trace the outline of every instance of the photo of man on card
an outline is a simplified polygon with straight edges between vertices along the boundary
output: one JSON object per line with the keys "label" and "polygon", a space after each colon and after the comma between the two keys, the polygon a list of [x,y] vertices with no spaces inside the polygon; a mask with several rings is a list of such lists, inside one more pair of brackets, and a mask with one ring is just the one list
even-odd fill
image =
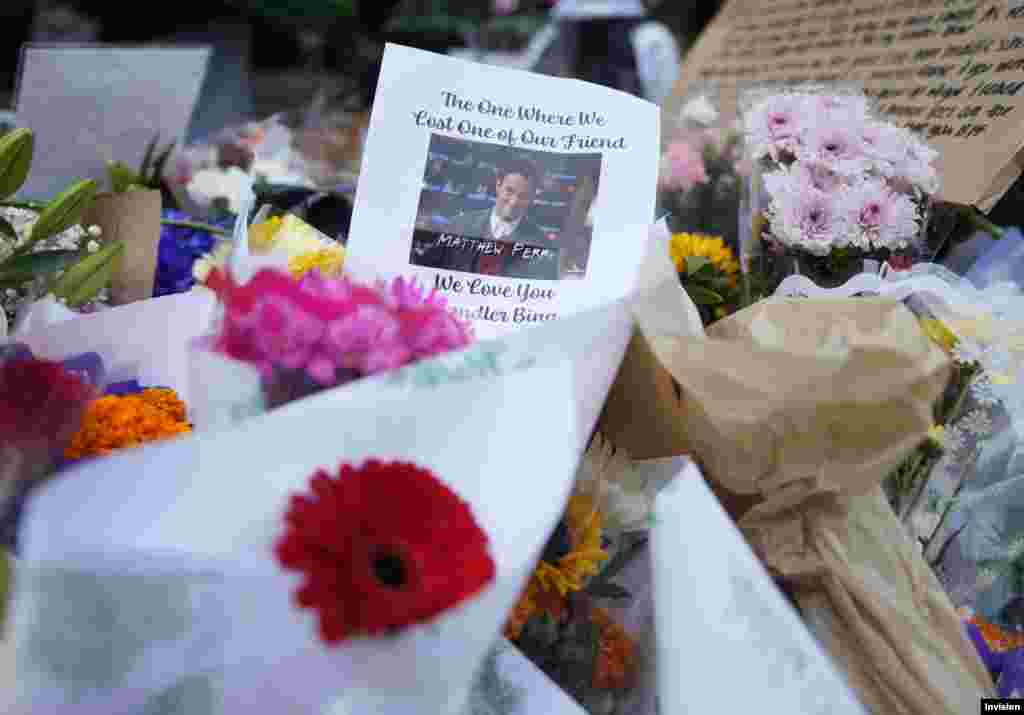
{"label": "photo of man on card", "polygon": [[[430,143],[410,261],[414,265],[476,274],[539,280],[556,280],[564,276],[566,262],[561,255],[563,238],[578,221],[579,202],[575,199],[578,186],[600,169],[600,154],[571,155],[511,149],[504,146],[434,135]],[[576,269],[582,275],[585,266]]]}

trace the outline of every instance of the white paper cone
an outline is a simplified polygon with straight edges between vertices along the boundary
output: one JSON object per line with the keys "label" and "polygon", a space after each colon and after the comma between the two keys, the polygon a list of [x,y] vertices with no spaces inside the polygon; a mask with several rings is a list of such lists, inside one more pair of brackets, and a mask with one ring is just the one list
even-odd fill
{"label": "white paper cone", "polygon": [[[499,633],[564,506],[578,461],[625,348],[631,322],[624,302],[565,320],[293,403],[232,429],[188,437],[85,464],[42,488],[28,508],[22,533],[23,555],[14,607],[20,704],[74,714],[73,702],[111,714],[141,712],[174,696],[191,703],[188,715],[260,711],[317,713],[345,692],[360,713],[457,713],[480,662]],[[312,615],[290,604],[298,576],[278,570],[271,553],[290,494],[305,490],[312,471],[371,458],[410,460],[431,469],[472,506],[476,519],[489,536],[497,580],[481,594],[426,626],[412,627],[396,638],[355,641],[333,650],[319,644]],[[60,635],[79,632],[77,642]]]}
{"label": "white paper cone", "polygon": [[789,715],[814,715],[825,712],[835,715],[866,715],[862,708],[791,606],[787,603],[712,493],[695,465],[691,462],[658,496],[651,536],[657,648],[658,691],[661,711],[675,715],[729,712],[785,713]]}

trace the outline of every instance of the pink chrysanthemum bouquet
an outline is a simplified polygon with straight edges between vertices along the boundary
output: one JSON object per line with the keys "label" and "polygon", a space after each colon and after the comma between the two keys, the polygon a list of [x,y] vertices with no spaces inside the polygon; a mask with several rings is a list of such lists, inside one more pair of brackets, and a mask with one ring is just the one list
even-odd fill
{"label": "pink chrysanthemum bouquet", "polygon": [[330,279],[313,272],[300,280],[277,270],[263,269],[246,284],[236,283],[229,275],[215,269],[206,283],[218,294],[224,306],[224,316],[212,348],[226,356],[253,365],[261,372],[267,406],[272,407],[327,389],[467,346],[472,340],[471,328],[448,310],[443,297],[403,278],[373,286],[359,285],[346,278]]}
{"label": "pink chrysanthemum bouquet", "polygon": [[745,113],[744,124],[748,153],[755,166],[750,187],[754,244],[760,240],[769,255],[788,254],[796,259],[796,268],[819,282],[838,284],[860,270],[865,256],[885,260],[914,254],[926,227],[930,197],[938,191],[939,181],[935,164],[938,154],[913,133],[880,117],[862,94],[793,90],[760,96]]}

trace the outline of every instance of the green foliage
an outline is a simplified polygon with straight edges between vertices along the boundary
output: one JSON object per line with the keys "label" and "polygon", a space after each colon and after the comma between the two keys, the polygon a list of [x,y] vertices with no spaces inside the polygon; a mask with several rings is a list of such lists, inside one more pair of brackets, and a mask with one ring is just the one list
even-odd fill
{"label": "green foliage", "polygon": [[[81,222],[85,212],[94,199],[98,188],[94,180],[83,180],[73,183],[47,203],[29,205],[40,213],[27,238],[19,246],[17,232],[6,219],[0,218],[0,245],[13,249],[3,252],[6,256],[0,263],[0,287],[14,288],[42,277],[51,277],[65,271],[64,275],[80,275],[74,269],[84,263],[93,267],[88,271],[93,280],[77,283],[74,291],[68,291],[80,304],[92,300],[105,283],[100,284],[96,271],[97,256],[112,258],[119,254],[119,250],[108,247],[92,255],[85,251],[57,250],[39,251],[35,250],[39,243],[60,233]],[[31,130],[18,128],[0,136],[0,199],[8,199],[22,187],[29,174],[34,148],[34,137]],[[25,207],[25,203],[6,203],[0,202],[0,206],[9,205]]]}

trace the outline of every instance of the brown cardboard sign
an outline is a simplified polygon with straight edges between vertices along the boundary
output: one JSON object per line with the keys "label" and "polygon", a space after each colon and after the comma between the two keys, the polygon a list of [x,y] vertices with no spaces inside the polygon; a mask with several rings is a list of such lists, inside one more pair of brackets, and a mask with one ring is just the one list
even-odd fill
{"label": "brown cardboard sign", "polygon": [[941,199],[990,209],[1021,173],[1024,153],[1024,57],[1024,0],[730,0],[697,42],[684,64],[676,95],[682,94],[692,82],[719,82],[723,109],[728,116],[735,112],[737,88],[758,81],[849,83],[859,85],[876,100],[882,112],[899,124],[917,130],[940,151]]}

